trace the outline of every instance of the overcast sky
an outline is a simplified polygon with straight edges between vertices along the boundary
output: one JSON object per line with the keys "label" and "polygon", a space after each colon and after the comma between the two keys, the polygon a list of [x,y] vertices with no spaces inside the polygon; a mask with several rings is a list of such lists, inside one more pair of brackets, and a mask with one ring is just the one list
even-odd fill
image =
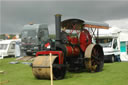
{"label": "overcast sky", "polygon": [[20,33],[22,29],[23,25],[30,23],[28,22],[38,23],[36,24],[46,23],[49,25],[49,29],[50,33],[55,33],[54,30],[55,29],[54,24],[54,15],[58,13],[63,15],[62,18],[62,20],[70,18],[78,18],[86,20],[102,22],[105,22],[109,24],[112,26],[118,27],[124,30],[128,30],[128,0],[45,0],[47,1],[43,0],[0,0],[0,33]]}

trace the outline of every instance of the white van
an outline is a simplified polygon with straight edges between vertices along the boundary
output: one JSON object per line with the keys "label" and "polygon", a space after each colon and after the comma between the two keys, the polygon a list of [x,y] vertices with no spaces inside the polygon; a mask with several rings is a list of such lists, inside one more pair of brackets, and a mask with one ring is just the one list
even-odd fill
{"label": "white van", "polygon": [[[119,33],[117,28],[110,28],[109,30],[100,30],[99,33],[99,37],[98,41],[99,39],[99,44],[103,47],[104,55],[104,60],[105,62],[109,62],[120,61],[120,42]],[[116,31],[114,30],[116,29]]]}
{"label": "white van", "polygon": [[99,44],[103,47],[104,55],[104,57],[105,55],[104,60],[108,62],[120,61],[118,59],[120,56],[120,44],[119,46],[120,43],[119,38],[116,36],[106,36],[102,37],[104,36],[101,37],[100,35],[99,40]]}
{"label": "white van", "polygon": [[1,41],[0,42],[0,59],[3,59],[4,57],[11,56],[15,56],[15,47],[16,41],[19,41],[17,40],[3,40]]}

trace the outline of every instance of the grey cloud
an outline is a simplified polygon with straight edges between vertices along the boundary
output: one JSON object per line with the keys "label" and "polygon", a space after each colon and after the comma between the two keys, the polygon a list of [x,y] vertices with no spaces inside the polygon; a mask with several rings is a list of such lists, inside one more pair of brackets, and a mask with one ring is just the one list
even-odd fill
{"label": "grey cloud", "polygon": [[53,33],[54,16],[56,13],[60,13],[64,16],[62,16],[62,20],[69,18],[73,18],[73,17],[82,19],[86,20],[99,21],[104,21],[116,19],[121,19],[128,18],[128,5],[127,1],[92,1],[94,0],[88,1],[54,1],[34,1],[31,0],[27,1],[2,1],[1,4],[1,29],[0,33],[18,33],[20,32],[22,27],[24,24],[28,24],[29,22],[40,23],[45,23],[49,24],[51,34],[52,33]]}

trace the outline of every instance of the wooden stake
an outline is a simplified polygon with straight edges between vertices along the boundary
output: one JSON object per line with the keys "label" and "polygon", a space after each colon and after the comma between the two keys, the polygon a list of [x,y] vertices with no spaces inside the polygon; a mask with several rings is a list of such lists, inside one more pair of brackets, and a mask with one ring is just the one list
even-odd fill
{"label": "wooden stake", "polygon": [[51,85],[53,85],[53,77],[52,64],[52,54],[50,52],[50,68],[51,80]]}

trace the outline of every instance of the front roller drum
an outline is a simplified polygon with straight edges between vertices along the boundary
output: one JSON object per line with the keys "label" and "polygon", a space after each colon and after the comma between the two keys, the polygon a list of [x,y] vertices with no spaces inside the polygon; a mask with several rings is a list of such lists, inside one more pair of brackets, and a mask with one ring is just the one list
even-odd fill
{"label": "front roller drum", "polygon": [[90,72],[98,72],[102,71],[104,64],[104,55],[103,50],[101,46],[97,44],[90,44],[87,48],[85,52],[85,65],[86,69]]}
{"label": "front roller drum", "polygon": [[[36,57],[33,63],[32,67],[32,71],[34,76],[39,79],[50,79],[51,74],[50,73],[50,56],[39,56],[37,57]],[[53,78],[54,80],[63,79],[65,75],[66,71],[66,67],[64,65],[60,65],[59,62],[58,57],[56,56],[52,56],[52,58],[51,62],[53,66]]]}

